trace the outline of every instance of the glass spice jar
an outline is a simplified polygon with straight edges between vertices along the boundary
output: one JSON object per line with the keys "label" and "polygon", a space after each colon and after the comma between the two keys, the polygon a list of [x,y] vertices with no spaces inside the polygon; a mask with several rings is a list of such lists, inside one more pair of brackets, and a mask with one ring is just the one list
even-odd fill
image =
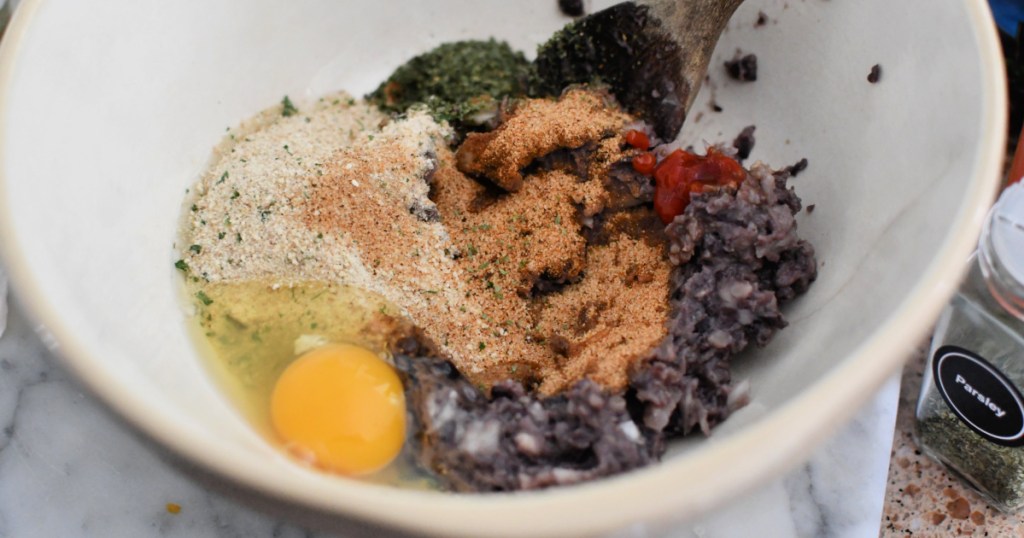
{"label": "glass spice jar", "polygon": [[987,497],[996,508],[1011,512],[1024,506],[1024,335],[1024,183],[1015,183],[1007,188],[989,214],[965,281],[941,315],[935,330],[916,412],[916,441],[926,454],[942,462]]}

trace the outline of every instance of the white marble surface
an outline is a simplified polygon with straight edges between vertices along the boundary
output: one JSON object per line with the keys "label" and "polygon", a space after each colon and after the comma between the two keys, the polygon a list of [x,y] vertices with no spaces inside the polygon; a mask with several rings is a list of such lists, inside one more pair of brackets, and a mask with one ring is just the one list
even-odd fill
{"label": "white marble surface", "polygon": [[[324,538],[344,535],[313,531],[267,515],[263,511],[210,490],[143,441],[78,386],[46,350],[17,306],[12,305],[7,333],[0,337],[0,538],[45,537],[307,537]],[[894,377],[855,419],[815,453],[808,463],[770,485],[693,524],[672,528],[656,525],[640,525],[617,532],[616,537],[726,538],[739,536],[780,537],[866,537],[878,535],[898,394],[898,382]],[[179,514],[168,513],[168,502],[182,506]]]}

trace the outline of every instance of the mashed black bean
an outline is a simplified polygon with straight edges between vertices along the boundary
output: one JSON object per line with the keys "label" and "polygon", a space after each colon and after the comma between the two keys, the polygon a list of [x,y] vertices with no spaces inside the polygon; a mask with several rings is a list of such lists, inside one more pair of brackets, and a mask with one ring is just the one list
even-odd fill
{"label": "mashed black bean", "polygon": [[655,461],[660,453],[653,435],[643,433],[630,416],[625,397],[602,390],[590,380],[583,380],[559,395],[543,398],[527,392],[518,382],[506,381],[494,386],[489,397],[468,382],[447,362],[439,358],[397,354],[394,360],[406,383],[407,401],[418,436],[418,454],[422,465],[434,471],[447,486],[458,491],[502,491],[539,488],[577,483],[629,470]]}
{"label": "mashed black bean", "polygon": [[632,377],[630,387],[642,411],[643,425],[648,429],[670,435],[687,434],[698,428],[704,433],[746,402],[745,387],[731,385],[730,357],[751,345],[764,346],[786,323],[778,307],[806,290],[817,274],[813,246],[798,237],[794,216],[801,208],[800,198],[786,184],[789,175],[784,171],[775,173],[758,163],[735,193],[721,192],[695,195],[684,213],[665,228],[670,241],[669,256],[676,268],[673,277],[672,316],[669,335],[646,364],[641,364]]}
{"label": "mashed black bean", "polygon": [[637,363],[625,392],[612,394],[586,379],[557,396],[540,397],[513,380],[497,384],[488,396],[461,376],[424,338],[414,331],[397,340],[394,351],[396,365],[403,376],[421,464],[434,471],[452,489],[463,491],[501,491],[539,488],[577,483],[641,467],[661,458],[667,439],[699,431],[704,434],[747,402],[745,383],[733,384],[730,358],[751,345],[763,346],[786,324],[779,307],[807,289],[817,274],[813,246],[798,237],[794,216],[801,208],[800,199],[786,183],[791,174],[756,164],[737,190],[695,194],[685,212],[665,228],[673,273],[669,334],[650,356]]}
{"label": "mashed black bean", "polygon": [[758,72],[758,63],[757,56],[753,54],[742,55],[738,50],[736,56],[731,60],[724,62],[724,66],[728,74],[732,79],[743,82],[753,82],[757,80]]}

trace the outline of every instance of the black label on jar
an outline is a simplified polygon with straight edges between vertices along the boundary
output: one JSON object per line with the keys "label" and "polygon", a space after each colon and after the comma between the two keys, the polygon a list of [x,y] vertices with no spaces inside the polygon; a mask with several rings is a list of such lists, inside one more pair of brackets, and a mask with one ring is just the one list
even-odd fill
{"label": "black label on jar", "polygon": [[939,392],[952,411],[971,429],[991,442],[1010,447],[1024,446],[1024,399],[1010,380],[999,370],[979,355],[962,348],[947,345],[939,348],[933,356],[933,372]]}

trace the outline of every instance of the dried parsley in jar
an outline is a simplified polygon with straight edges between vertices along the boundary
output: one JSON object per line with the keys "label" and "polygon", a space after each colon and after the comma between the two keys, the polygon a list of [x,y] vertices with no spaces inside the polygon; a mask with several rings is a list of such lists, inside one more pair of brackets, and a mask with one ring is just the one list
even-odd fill
{"label": "dried parsley in jar", "polygon": [[1006,189],[989,215],[964,283],[944,311],[936,327],[917,409],[916,439],[923,451],[944,464],[990,499],[993,505],[1005,511],[1012,511],[1024,506],[1024,319],[1024,184],[1018,183]]}

